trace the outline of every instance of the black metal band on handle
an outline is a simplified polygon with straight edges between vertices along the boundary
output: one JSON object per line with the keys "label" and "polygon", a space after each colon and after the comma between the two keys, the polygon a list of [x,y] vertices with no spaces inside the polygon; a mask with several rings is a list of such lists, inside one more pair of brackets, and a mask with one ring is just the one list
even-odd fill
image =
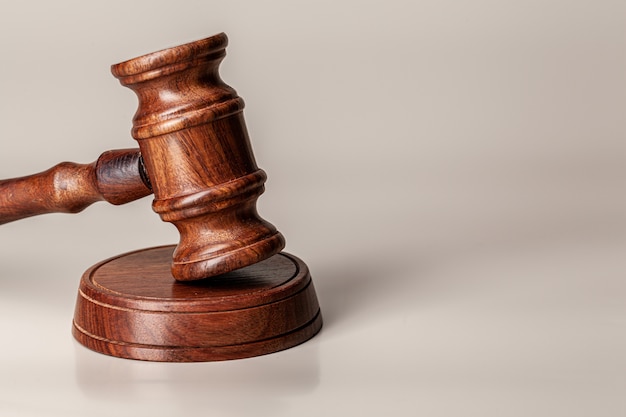
{"label": "black metal band on handle", "polygon": [[139,174],[141,179],[144,184],[151,192],[153,191],[151,182],[146,169],[145,163],[143,157],[139,151],[138,166]]}

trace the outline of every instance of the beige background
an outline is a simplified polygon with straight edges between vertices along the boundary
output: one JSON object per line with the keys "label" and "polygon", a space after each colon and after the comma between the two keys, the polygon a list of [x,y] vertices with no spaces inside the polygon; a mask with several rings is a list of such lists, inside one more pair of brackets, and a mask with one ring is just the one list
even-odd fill
{"label": "beige background", "polygon": [[289,251],[303,258],[311,267],[326,322],[322,333],[307,344],[279,354],[237,362],[192,365],[139,363],[95,355],[74,343],[69,332],[78,278],[89,265],[122,252],[177,241],[176,231],[150,210],[150,198],[121,207],[97,204],[78,215],[47,215],[0,227],[0,412],[3,416],[166,415],[176,414],[255,415],[608,416],[626,415],[626,340],[625,215],[626,3],[619,1],[431,1],[138,1],[0,1],[0,120],[1,124],[0,179],[35,173],[62,161],[91,162],[104,150],[136,146],[129,133],[137,100],[110,75],[109,65],[143,54],[226,31],[231,41],[221,75],[247,102],[245,114],[257,160],[270,176],[259,210],[285,234]]}

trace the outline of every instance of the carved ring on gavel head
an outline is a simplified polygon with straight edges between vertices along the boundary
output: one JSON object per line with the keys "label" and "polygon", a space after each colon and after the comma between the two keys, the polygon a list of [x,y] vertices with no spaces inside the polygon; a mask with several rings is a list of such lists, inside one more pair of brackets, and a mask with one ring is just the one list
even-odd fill
{"label": "carved ring on gavel head", "polygon": [[112,71],[121,83],[137,93],[139,104],[133,122],[132,136],[138,141],[155,197],[153,208],[164,221],[174,223],[180,234],[180,241],[173,255],[172,274],[177,280],[184,281],[206,278],[253,264],[280,252],[285,244],[283,236],[270,224],[259,217],[256,208],[256,199],[263,193],[266,174],[256,166],[242,112],[245,104],[232,87],[227,86],[219,77],[218,67],[225,55],[227,38],[224,33],[209,38],[143,56],[112,66]]}

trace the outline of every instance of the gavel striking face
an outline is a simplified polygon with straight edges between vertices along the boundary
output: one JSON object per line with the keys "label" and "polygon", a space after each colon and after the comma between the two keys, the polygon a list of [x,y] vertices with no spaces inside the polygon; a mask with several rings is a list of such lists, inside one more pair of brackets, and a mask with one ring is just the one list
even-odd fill
{"label": "gavel striking face", "polygon": [[[269,223],[260,218],[256,210],[256,200],[263,193],[266,174],[256,166],[242,114],[244,103],[232,88],[223,83],[218,74],[218,67],[225,55],[227,36],[219,34],[205,39],[136,58],[113,66],[112,71],[122,84],[132,89],[138,95],[139,105],[133,121],[132,135],[139,143],[141,156],[134,150],[107,152],[97,162],[90,165],[63,163],[44,173],[14,180],[0,181],[0,224],[32,215],[55,211],[76,212],[94,202],[102,199],[119,204],[147,195],[150,186],[155,196],[153,208],[164,221],[174,223],[180,234],[180,241],[173,255],[172,276],[179,281],[197,280],[218,275],[262,261],[281,251],[285,244],[283,236]],[[51,196],[42,200],[41,194],[45,190]]]}

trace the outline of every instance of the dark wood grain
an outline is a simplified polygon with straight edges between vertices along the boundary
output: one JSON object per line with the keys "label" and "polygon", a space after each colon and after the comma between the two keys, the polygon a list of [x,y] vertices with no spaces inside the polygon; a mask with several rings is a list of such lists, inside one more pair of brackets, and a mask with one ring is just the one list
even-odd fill
{"label": "dark wood grain", "polygon": [[90,205],[98,201],[105,201],[117,205],[136,200],[151,193],[149,186],[142,178],[141,169],[141,155],[138,149],[106,151],[92,164],[82,164],[63,162],[43,172],[25,177],[10,179],[0,181],[0,224],[42,214],[55,212],[70,213],[80,212]]}
{"label": "dark wood grain", "polygon": [[93,350],[118,357],[143,360],[176,362],[225,360],[261,355],[289,348],[305,341],[314,336],[321,328],[322,320],[316,295],[307,266],[300,259],[285,253],[277,254],[259,263],[207,280],[188,282],[177,282],[171,275],[169,264],[175,246],[165,246],[124,254],[96,265],[86,272],[81,281],[74,319],[73,334],[79,342]]}
{"label": "dark wood grain", "polygon": [[112,71],[122,84],[132,89],[137,95],[139,103],[133,122],[132,134],[139,144],[155,194],[153,207],[163,220],[174,224],[180,232],[180,242],[173,255],[172,274],[178,280],[184,281],[200,279],[218,275],[259,262],[279,252],[285,246],[284,238],[271,224],[259,217],[256,208],[256,199],[263,193],[266,174],[256,166],[243,116],[244,103],[234,90],[220,79],[218,67],[224,57],[227,43],[226,35],[220,34],[208,38],[143,56],[112,66]]}

